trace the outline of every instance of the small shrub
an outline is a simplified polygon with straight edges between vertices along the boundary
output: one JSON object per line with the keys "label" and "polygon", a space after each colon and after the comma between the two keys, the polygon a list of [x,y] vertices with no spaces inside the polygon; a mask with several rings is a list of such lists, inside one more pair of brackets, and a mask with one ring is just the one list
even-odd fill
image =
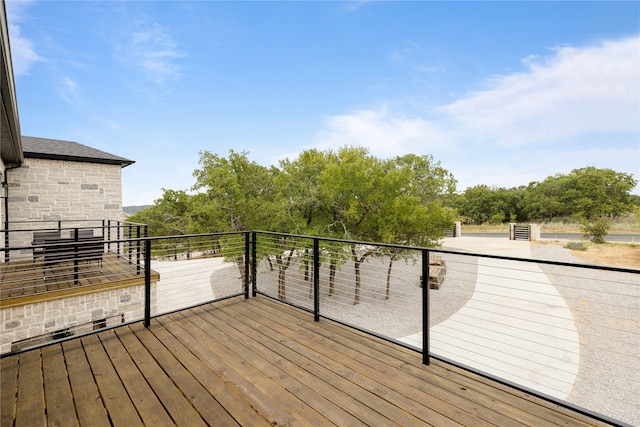
{"label": "small shrub", "polygon": [[582,225],[583,237],[590,239],[593,243],[600,244],[605,243],[605,238],[611,225],[611,221],[605,217],[601,217],[594,220],[584,220]]}
{"label": "small shrub", "polygon": [[579,250],[583,251],[588,249],[587,248],[584,244],[585,243],[577,242],[569,242],[566,246],[565,244],[565,248],[572,250]]}
{"label": "small shrub", "polygon": [[503,223],[505,219],[505,215],[504,212],[500,212],[491,216],[491,218],[490,223],[496,225],[494,224],[499,224]]}

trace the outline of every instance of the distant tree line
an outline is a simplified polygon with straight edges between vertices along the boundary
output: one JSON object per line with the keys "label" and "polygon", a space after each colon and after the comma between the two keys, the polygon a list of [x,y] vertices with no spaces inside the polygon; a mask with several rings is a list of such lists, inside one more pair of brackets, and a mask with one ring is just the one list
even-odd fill
{"label": "distant tree line", "polygon": [[525,186],[507,188],[478,185],[456,194],[456,179],[430,156],[405,155],[389,159],[379,159],[361,147],[344,147],[336,151],[305,150],[292,160],[283,160],[276,166],[266,167],[249,160],[248,153],[231,151],[225,158],[207,151],[200,152],[199,167],[194,172],[195,183],[189,191],[164,189],[162,197],[152,206],[134,214],[130,220],[149,224],[151,235],[161,235],[248,230],[252,229],[358,240],[410,244],[424,246],[434,246],[456,219],[471,224],[541,221],[570,217],[582,222],[587,234],[589,227],[599,226],[605,234],[611,219],[626,215],[640,208],[640,197],[629,194],[637,184],[633,175],[612,170],[589,167],[574,170],[568,174],[557,174]]}
{"label": "distant tree line", "polygon": [[640,205],[640,197],[629,194],[637,183],[632,174],[621,173],[608,169],[598,169],[594,167],[577,168],[567,175],[559,174],[551,176],[540,182],[533,182],[526,186],[508,188],[480,185],[468,188],[454,199],[453,205],[466,222],[474,224],[525,221],[535,220],[548,221],[558,218],[574,217],[592,220],[599,217],[616,218],[633,212],[635,206]]}

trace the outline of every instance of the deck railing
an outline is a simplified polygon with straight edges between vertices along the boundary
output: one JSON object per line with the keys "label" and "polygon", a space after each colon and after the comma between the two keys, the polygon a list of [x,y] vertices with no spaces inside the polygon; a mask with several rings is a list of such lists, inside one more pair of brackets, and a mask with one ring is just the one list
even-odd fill
{"label": "deck railing", "polygon": [[[5,228],[0,229],[4,250],[0,262],[7,262],[21,258],[25,252],[29,252],[32,246],[45,243],[37,240],[37,236],[40,234],[57,232],[60,238],[74,238],[78,233],[83,234],[89,233],[93,236],[102,238],[107,245],[105,249],[120,256],[127,256],[131,259],[141,251],[137,241],[135,246],[128,245],[126,241],[147,236],[147,226],[143,224],[112,220],[30,220],[28,221],[13,221],[5,224]],[[23,247],[22,254],[6,249]]]}
{"label": "deck railing", "polygon": [[421,248],[258,232],[254,234],[253,281],[255,292],[282,301],[313,313],[315,317],[331,319],[379,336],[422,353],[425,363],[434,357],[483,374],[491,378],[592,414],[602,414],[605,421],[617,420],[634,425],[640,423],[640,331],[640,269],[623,268],[452,251],[438,248]]}
{"label": "deck railing", "polygon": [[[145,277],[144,312],[123,320],[149,323],[153,317],[226,298],[263,295],[306,310],[317,320],[330,319],[378,336],[421,353],[426,364],[432,356],[444,360],[613,423],[637,424],[640,411],[640,382],[637,377],[640,367],[640,270],[535,259],[527,259],[403,245],[392,245],[266,232],[240,232],[126,239],[128,247],[140,247],[141,265]],[[152,272],[160,276],[152,281]]]}

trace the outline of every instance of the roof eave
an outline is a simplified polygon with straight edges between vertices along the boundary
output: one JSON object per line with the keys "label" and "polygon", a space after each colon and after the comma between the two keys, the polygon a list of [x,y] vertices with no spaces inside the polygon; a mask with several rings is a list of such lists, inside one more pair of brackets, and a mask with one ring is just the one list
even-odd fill
{"label": "roof eave", "polygon": [[104,164],[119,165],[123,168],[132,164],[136,162],[131,160],[125,159],[114,159],[94,158],[65,155],[50,154],[44,153],[24,152],[25,158],[34,158],[50,160],[57,160],[90,163]]}

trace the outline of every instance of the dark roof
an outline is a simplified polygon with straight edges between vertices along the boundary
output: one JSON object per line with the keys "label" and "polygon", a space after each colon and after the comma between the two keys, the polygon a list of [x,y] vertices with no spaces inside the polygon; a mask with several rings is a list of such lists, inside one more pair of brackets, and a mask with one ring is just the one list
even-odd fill
{"label": "dark roof", "polygon": [[25,158],[33,158],[74,161],[91,163],[114,164],[118,164],[125,167],[135,162],[118,156],[71,141],[56,140],[52,139],[22,136],[22,147]]}

